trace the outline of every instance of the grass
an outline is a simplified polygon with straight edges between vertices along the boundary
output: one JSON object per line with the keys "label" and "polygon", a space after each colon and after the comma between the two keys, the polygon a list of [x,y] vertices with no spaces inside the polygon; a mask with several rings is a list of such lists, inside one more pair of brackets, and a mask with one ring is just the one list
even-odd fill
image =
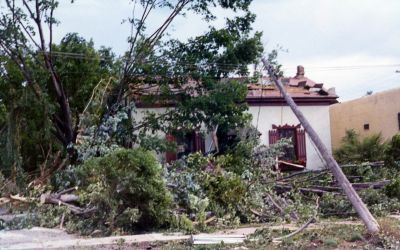
{"label": "grass", "polygon": [[221,244],[217,245],[197,246],[191,246],[187,241],[161,242],[152,245],[155,249],[170,250],[174,249],[183,250],[193,250],[230,249],[243,247],[243,249],[309,249],[400,249],[400,220],[388,217],[378,219],[381,229],[380,233],[376,235],[370,235],[365,229],[363,225],[335,224],[330,224],[329,221],[321,221],[318,227],[305,230],[302,232],[290,238],[285,239],[279,243],[273,243],[271,238],[280,237],[291,232],[287,230],[270,230],[267,228],[260,230],[253,235],[255,240],[248,240],[245,244],[237,245],[227,245]]}

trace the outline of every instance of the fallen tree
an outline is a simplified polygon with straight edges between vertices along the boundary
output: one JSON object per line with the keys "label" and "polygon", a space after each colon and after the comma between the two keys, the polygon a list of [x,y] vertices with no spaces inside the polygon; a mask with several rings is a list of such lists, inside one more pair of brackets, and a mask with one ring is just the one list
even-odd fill
{"label": "fallen tree", "polygon": [[[379,225],[368,209],[350,183],[337,163],[333,157],[329,152],[324,144],[303,114],[298,108],[291,96],[287,93],[283,85],[278,76],[275,68],[266,60],[262,59],[265,69],[267,70],[270,77],[282,94],[285,100],[291,108],[295,115],[298,119],[304,128],[304,129],[318,150],[324,160],[326,164],[333,174],[344,192],[345,193],[360,217],[363,221],[367,228],[370,233],[375,233],[379,232]],[[273,53],[271,60],[274,60]]]}

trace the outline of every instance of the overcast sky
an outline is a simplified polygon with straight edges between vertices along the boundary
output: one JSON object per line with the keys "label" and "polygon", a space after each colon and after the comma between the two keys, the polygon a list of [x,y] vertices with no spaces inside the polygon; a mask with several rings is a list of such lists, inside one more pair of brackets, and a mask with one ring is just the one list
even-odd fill
{"label": "overcast sky", "polygon": [[[369,90],[376,92],[400,86],[400,73],[395,73],[396,69],[400,71],[400,0],[254,0],[250,8],[257,16],[256,22],[254,26],[255,30],[263,32],[263,40],[265,47],[268,51],[279,46],[283,48],[278,59],[283,65],[287,76],[295,75],[296,65],[304,65],[307,76],[315,81],[324,83],[328,87],[335,87],[341,101],[347,100],[363,96]],[[127,48],[126,38],[129,33],[129,25],[120,23],[123,19],[132,15],[132,5],[129,0],[76,0],[74,4],[69,4],[69,0],[61,0],[62,3],[56,14],[61,22],[56,31],[56,40],[60,40],[62,36],[69,32],[76,32],[88,39],[92,38],[97,46],[103,45],[112,48],[118,54],[122,54]],[[204,33],[209,25],[194,15],[188,15],[175,20],[169,32],[173,37],[184,39]],[[150,30],[160,24],[167,12],[155,12],[151,19]],[[223,17],[231,14],[216,8],[215,12],[220,18],[215,22],[218,27],[224,23]]]}

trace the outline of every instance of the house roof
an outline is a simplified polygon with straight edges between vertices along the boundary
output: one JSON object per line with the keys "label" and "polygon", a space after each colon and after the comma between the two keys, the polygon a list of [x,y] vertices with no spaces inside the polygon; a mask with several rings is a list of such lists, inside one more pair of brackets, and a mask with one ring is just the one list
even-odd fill
{"label": "house roof", "polygon": [[[305,76],[300,78],[292,77],[280,78],[287,92],[294,100],[297,104],[323,104],[327,105],[337,103],[337,96],[334,88],[326,89],[322,83],[316,83]],[[248,84],[248,93],[246,99],[249,104],[271,104],[278,103],[276,104],[286,103],[282,95],[279,90],[269,78],[265,77],[260,79],[258,83]]]}
{"label": "house roof", "polygon": [[[323,83],[317,83],[308,78],[304,74],[304,69],[302,66],[298,66],[296,76],[292,77],[282,77],[281,80],[287,92],[294,100],[299,105],[330,105],[338,102],[336,93],[334,88],[326,89]],[[267,77],[262,77],[255,83],[247,83],[248,91],[246,101],[251,105],[261,105],[265,106],[274,105],[286,105],[286,102],[283,98],[279,90],[271,80]],[[163,91],[161,86],[157,84],[134,84],[130,89],[130,95],[137,99],[141,96],[155,96],[160,95]],[[195,88],[198,82],[191,80],[178,87],[173,84],[174,83],[169,84],[169,90],[171,94],[178,94],[183,92],[190,93],[194,96],[199,96],[198,89]],[[153,106],[169,106],[173,105],[173,102],[164,101],[162,104],[150,105]],[[248,78],[228,78],[226,80],[248,81]]]}
{"label": "house roof", "polygon": [[[323,83],[317,83],[305,76],[304,67],[298,65],[296,76],[292,77],[282,77],[281,80],[287,92],[294,100],[297,104],[304,105],[330,105],[338,102],[336,93],[334,88],[326,89]],[[283,98],[279,90],[271,80],[269,77],[263,77],[259,79],[257,83],[252,83],[248,84],[248,93],[246,99],[250,105],[279,105],[286,104],[286,102]],[[242,79],[238,78],[236,79],[240,80]]]}

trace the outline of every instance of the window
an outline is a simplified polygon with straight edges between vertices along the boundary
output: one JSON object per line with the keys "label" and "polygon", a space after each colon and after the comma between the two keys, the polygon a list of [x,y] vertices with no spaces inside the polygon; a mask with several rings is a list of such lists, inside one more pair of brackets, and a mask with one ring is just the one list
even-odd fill
{"label": "window", "polygon": [[204,139],[199,131],[192,131],[194,132],[184,134],[176,133],[177,134],[171,133],[166,135],[166,137],[167,141],[171,142],[175,142],[177,145],[176,151],[172,152],[166,152],[166,162],[170,163],[171,162],[181,158],[184,156],[188,155],[188,154],[200,151],[204,153],[205,149],[205,144]]}
{"label": "window", "polygon": [[294,162],[304,165],[306,164],[306,152],[305,131],[301,128],[300,124],[296,125],[292,125],[284,124],[286,125],[279,126],[273,125],[271,130],[269,132],[269,144],[273,144],[282,138],[286,138],[290,139],[293,143],[293,148],[286,149],[285,155],[281,159],[285,161]]}
{"label": "window", "polygon": [[364,124],[364,130],[369,130],[369,124]]}
{"label": "window", "polygon": [[399,131],[400,129],[400,113],[398,113],[398,121]]}

